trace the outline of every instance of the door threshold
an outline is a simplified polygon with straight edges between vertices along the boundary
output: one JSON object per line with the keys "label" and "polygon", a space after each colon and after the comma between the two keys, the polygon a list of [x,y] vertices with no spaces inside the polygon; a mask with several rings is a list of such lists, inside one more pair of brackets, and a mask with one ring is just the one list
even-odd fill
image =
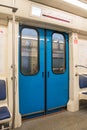
{"label": "door threshold", "polygon": [[25,116],[22,117],[22,121],[31,120],[33,120],[46,117],[51,116],[56,114],[60,114],[60,113],[68,111],[66,109],[66,107],[62,107],[64,108],[61,108],[54,110],[49,111],[45,113],[45,112],[34,114],[29,115]]}

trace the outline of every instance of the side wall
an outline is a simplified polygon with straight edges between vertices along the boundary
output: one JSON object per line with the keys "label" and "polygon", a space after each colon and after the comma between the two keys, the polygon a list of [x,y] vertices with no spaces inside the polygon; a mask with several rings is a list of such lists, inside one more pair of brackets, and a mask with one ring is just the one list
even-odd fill
{"label": "side wall", "polygon": [[[0,23],[0,79],[4,79],[6,80],[7,88],[7,97],[5,101],[4,102],[0,102],[0,105],[4,105],[8,106],[8,107],[10,111],[11,115],[13,115],[13,99],[12,101],[13,97],[13,92],[12,88],[13,90],[12,81],[12,67],[11,69],[12,63],[12,21],[8,21],[8,24],[6,20],[5,24],[1,25]],[[15,72],[16,78],[15,82],[16,86],[15,84],[16,88],[15,95],[16,99],[15,108],[15,127],[17,127],[21,125],[21,117],[19,113],[19,100],[18,96],[19,98],[18,93],[18,35],[19,23],[16,22],[15,27],[15,42],[16,40],[15,45]],[[13,116],[12,119],[13,121]]]}

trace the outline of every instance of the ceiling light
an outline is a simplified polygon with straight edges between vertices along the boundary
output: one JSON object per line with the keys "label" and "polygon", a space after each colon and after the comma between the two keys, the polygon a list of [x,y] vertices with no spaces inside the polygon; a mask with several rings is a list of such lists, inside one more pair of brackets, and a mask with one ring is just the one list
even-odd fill
{"label": "ceiling light", "polygon": [[64,1],[74,5],[84,9],[87,10],[87,4],[82,2],[78,0],[62,0]]}

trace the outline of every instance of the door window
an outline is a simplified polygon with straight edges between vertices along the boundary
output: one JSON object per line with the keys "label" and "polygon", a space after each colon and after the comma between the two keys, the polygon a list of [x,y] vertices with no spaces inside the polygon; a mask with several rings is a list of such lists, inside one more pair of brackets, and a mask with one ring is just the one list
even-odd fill
{"label": "door window", "polygon": [[34,29],[27,28],[23,28],[21,34],[21,73],[25,75],[33,75],[37,73],[38,73],[39,69],[39,65],[37,64],[39,63],[38,59],[39,61],[38,56],[38,34],[36,30]]}
{"label": "door window", "polygon": [[65,69],[65,39],[63,35],[58,33],[53,33],[52,38],[52,69],[53,73],[57,74],[60,73],[64,73]]}

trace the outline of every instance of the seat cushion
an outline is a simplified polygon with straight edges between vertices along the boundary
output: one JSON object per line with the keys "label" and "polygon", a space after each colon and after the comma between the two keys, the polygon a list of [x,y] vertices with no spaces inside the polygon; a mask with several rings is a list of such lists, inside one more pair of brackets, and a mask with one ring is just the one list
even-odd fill
{"label": "seat cushion", "polygon": [[2,100],[6,99],[6,85],[5,80],[0,80],[0,100]]}
{"label": "seat cushion", "polygon": [[3,120],[11,117],[10,113],[7,107],[0,107],[0,120]]}

